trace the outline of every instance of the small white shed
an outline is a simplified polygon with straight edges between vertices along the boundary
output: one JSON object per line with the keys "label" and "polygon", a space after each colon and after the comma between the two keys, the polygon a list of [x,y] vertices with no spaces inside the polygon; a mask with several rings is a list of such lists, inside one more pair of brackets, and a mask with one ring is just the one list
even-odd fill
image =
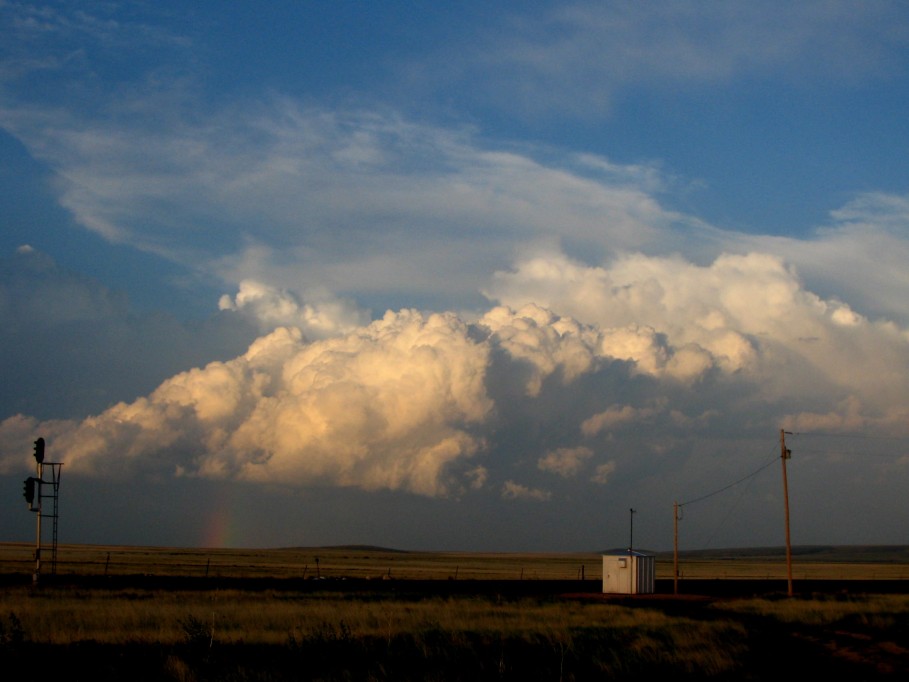
{"label": "small white shed", "polygon": [[618,594],[651,594],[655,592],[655,556],[628,550],[603,554],[602,587],[603,593]]}

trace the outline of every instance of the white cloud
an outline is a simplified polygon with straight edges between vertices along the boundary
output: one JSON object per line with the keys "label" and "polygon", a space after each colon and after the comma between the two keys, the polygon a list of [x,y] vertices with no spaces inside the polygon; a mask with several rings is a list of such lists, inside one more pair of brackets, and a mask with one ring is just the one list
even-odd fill
{"label": "white cloud", "polygon": [[[687,218],[662,208],[650,193],[661,174],[640,165],[621,166],[589,154],[557,158],[533,146],[508,151],[481,142],[468,130],[416,124],[394,115],[361,110],[333,111],[274,96],[257,104],[211,112],[204,124],[182,119],[175,101],[164,106],[154,94],[109,107],[125,109],[123,117],[97,119],[12,100],[0,110],[0,124],[57,173],[60,202],[81,225],[107,239],[153,253],[236,286],[245,279],[296,292],[330,291],[352,296],[417,290],[452,301],[470,299],[491,271],[508,266],[519,243],[530,246],[563,238],[602,254],[607,249],[671,249],[674,242],[664,231]],[[193,96],[177,91],[171,97],[189,107]],[[690,243],[696,230],[692,227],[685,236]]]}
{"label": "white cloud", "polygon": [[[502,501],[548,502],[555,496],[540,479],[558,482],[560,503],[573,511],[621,477],[621,486],[655,500],[683,499],[755,468],[754,461],[773,454],[777,429],[906,436],[909,419],[909,335],[894,322],[871,321],[839,301],[814,295],[785,263],[767,254],[719,258],[708,264],[635,255],[599,266],[586,266],[557,254],[517,264],[495,282],[506,302],[475,316],[402,310],[361,326],[338,327],[327,337],[307,342],[299,326],[282,326],[256,340],[239,356],[173,374],[154,389],[75,421],[15,414],[0,422],[0,474],[32,469],[31,442],[40,433],[73,479],[118,476],[133,484],[150,478],[158,482],[175,477],[236,480],[300,490],[340,488],[399,491],[423,497],[470,497],[483,502],[470,509],[475,518]],[[231,299],[227,318],[256,313],[271,324],[300,318],[302,306],[296,294],[262,286]],[[707,362],[681,371],[672,362],[685,353]],[[797,461],[804,480],[811,478],[811,453]],[[853,473],[867,464],[853,457]],[[545,299],[520,305],[522,296]]]}
{"label": "white cloud", "polygon": [[[722,257],[715,262],[716,273],[675,258],[652,258],[637,254],[620,259],[609,268],[587,266],[557,254],[521,262],[510,272],[498,272],[487,296],[513,307],[520,307],[532,302],[562,314],[567,314],[584,323],[598,325],[601,331],[601,355],[633,361],[639,370],[647,374],[672,376],[684,381],[695,380],[714,365],[729,371],[748,370],[757,358],[753,344],[738,328],[737,320],[729,322],[726,316],[730,311],[724,297],[736,295],[728,289],[735,284],[735,265],[726,268],[726,263],[737,263],[738,257]],[[778,261],[767,259],[774,277],[783,269]],[[762,269],[763,257],[747,257],[743,261],[747,266],[752,258]],[[751,284],[754,280],[742,277],[744,283]]]}
{"label": "white cloud", "polygon": [[[491,407],[484,385],[487,350],[468,339],[465,326],[452,315],[423,315],[407,310],[388,315],[350,334],[307,344],[295,328],[280,328],[256,341],[243,356],[173,376],[147,397],[117,405],[54,436],[60,451],[66,453],[67,469],[73,473],[153,470],[163,474],[197,475],[299,485],[319,483],[374,489],[400,489],[434,497],[459,491],[458,467],[481,449],[484,443],[470,432],[471,425],[482,422]],[[8,461],[12,463],[21,422],[19,418],[0,425]],[[485,481],[484,469],[471,466],[464,479],[473,487]]]}
{"label": "white cloud", "polygon": [[855,395],[849,395],[835,404],[831,409],[823,413],[806,411],[788,415],[783,423],[783,428],[797,432],[852,433],[859,433],[868,431],[880,433],[891,433],[902,436],[909,434],[909,405],[897,403],[876,411],[869,411],[865,402]]}
{"label": "white cloud", "polygon": [[548,452],[538,460],[537,466],[541,470],[556,474],[565,478],[569,478],[580,473],[594,453],[590,448],[581,446],[572,448],[560,448]]}
{"label": "white cloud", "polygon": [[[63,56],[90,51],[71,49],[73,39],[109,51],[125,45],[167,53],[171,65],[186,62],[187,39],[155,29],[154,8],[124,18],[103,4],[79,12],[10,5],[11,50],[34,51],[33,34],[52,32],[56,40],[39,44],[55,56],[58,69],[74,69],[67,90],[79,105],[39,104],[30,83],[4,93],[0,124],[56,175],[61,201],[82,225],[114,241],[159,254],[234,286],[247,279],[300,293],[312,305],[311,292],[328,291],[349,297],[377,294],[432,297],[432,307],[454,309],[476,304],[475,290],[493,270],[506,268],[518,250],[545,247],[584,254],[589,266],[619,253],[680,254],[699,263],[722,252],[771,254],[795,264],[814,292],[849,302],[865,316],[901,314],[901,323],[909,323],[909,299],[886,282],[905,279],[907,247],[893,221],[905,226],[906,198],[866,194],[834,213],[834,227],[810,240],[767,239],[724,233],[663,205],[658,194],[671,185],[657,163],[619,164],[590,152],[567,153],[532,145],[492,144],[469,129],[428,125],[387,110],[329,109],[279,95],[263,96],[253,104],[226,103],[217,108],[199,97],[199,83],[183,71],[135,73],[135,87],[98,91],[92,64],[63,65]],[[905,43],[906,14],[895,4],[880,3],[857,11],[849,4],[801,3],[797,9],[736,4],[709,13],[692,4],[668,3],[657,8],[578,2],[525,16],[497,13],[495,39],[473,51],[482,68],[502,75],[492,87],[516,107],[515,88],[547,109],[555,101],[562,116],[566,100],[598,112],[618,86],[669,81],[717,82],[738,74],[772,71],[842,77],[846,72],[879,75]],[[666,369],[681,378],[701,376],[709,358],[682,347]],[[445,54],[467,72],[473,90],[478,82],[470,65]],[[745,348],[728,348],[732,364]],[[740,345],[740,338],[715,340],[716,344]]]}
{"label": "white cloud", "polygon": [[[629,255],[606,267],[585,266],[558,255],[519,264],[496,279],[499,298],[521,307],[495,306],[471,325],[453,313],[423,314],[407,309],[357,327],[355,314],[341,311],[325,339],[305,342],[300,330],[313,317],[290,293],[250,283],[223,306],[251,311],[270,324],[297,321],[258,339],[243,356],[176,374],[144,398],[120,403],[80,423],[57,423],[54,433],[74,472],[137,471],[307,485],[322,483],[368,489],[399,489],[432,496],[479,488],[505,474],[512,462],[503,440],[514,426],[497,420],[533,414],[548,444],[537,468],[564,476],[576,476],[596,451],[622,428],[623,437],[646,437],[625,427],[647,422],[654,428],[654,451],[671,451],[671,431],[785,418],[800,428],[844,428],[870,426],[895,433],[904,431],[909,363],[909,335],[892,323],[868,321],[841,303],[812,295],[780,260],[763,254],[721,257],[705,267],[673,259]],[[7,470],[22,461],[21,417],[0,427],[0,444]],[[579,448],[553,447],[563,420],[586,416],[576,427],[590,442]],[[507,404],[494,404],[488,372],[495,357],[496,381],[522,386],[524,395]],[[596,472],[594,481],[604,480],[613,470],[608,467]],[[481,465],[470,461],[480,455],[491,458]]]}
{"label": "white cloud", "polygon": [[223,294],[219,302],[219,309],[246,312],[252,315],[264,332],[280,326],[296,326],[309,338],[323,338],[350,332],[368,322],[367,312],[357,309],[352,302],[342,301],[324,294],[319,302],[302,304],[292,292],[278,289],[253,280],[242,280],[235,298]]}
{"label": "white cloud", "polygon": [[[343,80],[343,63],[319,91],[309,89],[307,69],[271,75],[268,94],[251,61],[226,95],[213,58],[223,46],[196,23],[149,4],[125,14],[110,2],[42,7],[6,2],[0,15],[0,122],[9,144],[78,224],[107,241],[167,258],[191,281],[225,294],[213,319],[194,327],[167,315],[138,316],[123,295],[59,269],[41,251],[62,237],[50,224],[0,268],[0,343],[5,384],[0,425],[0,472],[28,469],[34,434],[42,433],[73,474],[233,479],[298,488],[330,487],[406,491],[422,496],[475,495],[544,501],[553,495],[535,484],[554,473],[566,504],[591,499],[576,488],[608,484],[621,469],[624,484],[665,492],[685,481],[706,485],[712,471],[735,471],[753,443],[780,428],[905,435],[909,389],[909,197],[879,192],[854,195],[818,226],[774,224],[775,233],[802,228],[805,238],[740,234],[720,229],[673,207],[697,205],[710,181],[672,175],[690,159],[679,147],[663,160],[641,161],[633,134],[617,143],[602,126],[537,126],[538,142],[495,139],[495,128],[440,124],[467,111],[479,126],[490,104],[513,116],[601,117],[625,91],[653,104],[671,89],[689,104],[723,89],[742,93],[745,81],[789,82],[796,107],[811,93],[850,98],[843,84],[885,79],[904,63],[907,13],[899,3],[732,3],[706,11],[696,3],[548,3],[529,12],[494,9],[480,26],[471,18],[432,51],[423,42],[418,51],[370,52],[385,57],[366,79]],[[718,214],[737,211],[735,193],[723,197]],[[360,306],[394,310],[375,322]],[[885,183],[885,158],[867,183]],[[627,163],[599,155],[605,144]],[[342,89],[356,104],[336,107]],[[67,238],[69,263],[81,257]],[[444,100],[429,92],[444,82]],[[402,101],[403,110],[375,105]]]}
{"label": "white cloud", "polygon": [[854,394],[867,414],[882,414],[905,398],[909,376],[906,370],[907,332],[889,321],[871,322],[840,301],[823,299],[805,288],[796,274],[779,258],[762,252],[745,255],[723,255],[704,267],[676,258],[657,258],[633,253],[602,267],[587,266],[558,254],[518,263],[512,271],[498,273],[488,296],[515,309],[532,303],[595,328],[601,340],[597,355],[630,361],[640,373],[652,376],[672,378],[688,383],[699,381],[713,371],[753,383],[769,401],[795,397],[824,404]]}
{"label": "white cloud", "polygon": [[894,58],[906,45],[906,18],[898,3],[834,3],[819,1],[794,5],[779,3],[725,3],[707,8],[700,4],[680,2],[630,3],[574,2],[544,9],[531,20],[515,15],[479,50],[472,51],[469,58],[445,54],[455,64],[448,68],[473,84],[475,91],[502,106],[536,116],[556,112],[583,117],[597,116],[608,110],[617,91],[632,85],[669,86],[724,83],[737,76],[774,74],[774,78],[798,81],[805,78],[848,81],[892,75]]}
{"label": "white cloud", "polygon": [[656,414],[659,410],[652,408],[638,408],[628,405],[614,405],[604,411],[596,414],[583,421],[580,428],[584,435],[589,437],[624,425],[647,420]]}
{"label": "white cloud", "polygon": [[904,265],[909,257],[909,242],[905,237],[909,221],[909,196],[878,193],[870,193],[857,196],[839,209],[831,211],[831,223],[818,229],[814,238],[806,240],[787,239],[783,240],[754,239],[755,247],[778,253],[796,266],[800,275],[817,293],[826,294],[832,300],[848,301],[849,305],[870,319],[887,318],[905,326],[909,325],[909,298],[904,294],[909,288],[909,276]]}
{"label": "white cloud", "polygon": [[611,476],[616,470],[617,466],[615,461],[613,460],[606,463],[601,464],[596,467],[594,476],[590,480],[597,484],[604,485],[608,483]]}
{"label": "white cloud", "polygon": [[597,360],[597,348],[600,339],[595,329],[583,326],[568,317],[560,317],[545,309],[529,302],[516,311],[500,306],[489,311],[479,320],[479,324],[493,334],[497,346],[507,351],[513,359],[524,361],[533,369],[525,385],[528,395],[534,396],[539,394],[544,379],[558,371],[564,383],[569,383],[580,375],[593,369]]}
{"label": "white cloud", "polygon": [[541,489],[533,488],[508,480],[503,484],[502,491],[502,498],[508,500],[547,501],[551,499],[551,493]]}

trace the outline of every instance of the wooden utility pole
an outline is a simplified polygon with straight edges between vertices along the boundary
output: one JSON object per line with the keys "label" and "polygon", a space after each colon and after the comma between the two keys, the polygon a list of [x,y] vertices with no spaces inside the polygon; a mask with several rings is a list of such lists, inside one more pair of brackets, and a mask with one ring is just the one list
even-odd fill
{"label": "wooden utility pole", "polygon": [[780,434],[781,455],[784,499],[785,517],[785,531],[786,551],[787,573],[787,592],[789,597],[793,597],[793,585],[792,570],[791,549],[789,505],[787,471],[786,461],[791,458],[791,450],[787,449],[785,442],[785,431],[781,428]]}
{"label": "wooden utility pole", "polygon": [[679,506],[677,500],[674,504],[674,552],[673,575],[673,580],[674,594],[678,595],[679,566],[678,549],[678,536]]}

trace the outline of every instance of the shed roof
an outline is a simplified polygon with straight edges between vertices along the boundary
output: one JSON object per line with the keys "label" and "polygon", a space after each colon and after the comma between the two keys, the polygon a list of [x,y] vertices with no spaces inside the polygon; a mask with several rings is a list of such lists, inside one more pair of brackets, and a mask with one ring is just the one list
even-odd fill
{"label": "shed roof", "polygon": [[635,550],[621,549],[616,549],[614,550],[607,550],[602,553],[603,556],[625,556],[648,557],[656,556],[652,553]]}

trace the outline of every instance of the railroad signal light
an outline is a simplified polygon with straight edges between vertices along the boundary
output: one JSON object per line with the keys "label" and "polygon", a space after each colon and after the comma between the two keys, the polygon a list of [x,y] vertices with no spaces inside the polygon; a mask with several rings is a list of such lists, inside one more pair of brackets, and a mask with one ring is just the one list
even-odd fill
{"label": "railroad signal light", "polygon": [[34,456],[38,464],[42,464],[44,460],[45,448],[45,441],[43,437],[39,437],[34,443]]}
{"label": "railroad signal light", "polygon": [[35,485],[36,479],[33,477],[28,477],[24,482],[24,495],[26,502],[30,505],[32,505],[34,501],[35,491]]}

